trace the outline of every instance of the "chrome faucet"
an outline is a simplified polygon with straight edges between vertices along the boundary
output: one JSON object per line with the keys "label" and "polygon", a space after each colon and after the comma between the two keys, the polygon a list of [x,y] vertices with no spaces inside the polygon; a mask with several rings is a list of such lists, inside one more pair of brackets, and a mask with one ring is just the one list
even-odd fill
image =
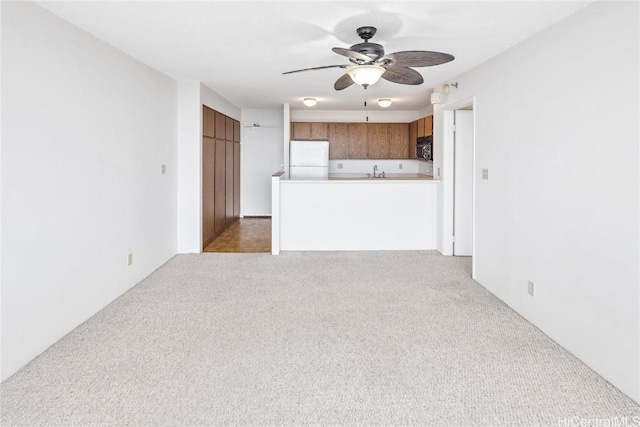
{"label": "chrome faucet", "polygon": [[376,173],[378,169],[377,165],[374,165],[373,172],[373,178],[376,178]]}

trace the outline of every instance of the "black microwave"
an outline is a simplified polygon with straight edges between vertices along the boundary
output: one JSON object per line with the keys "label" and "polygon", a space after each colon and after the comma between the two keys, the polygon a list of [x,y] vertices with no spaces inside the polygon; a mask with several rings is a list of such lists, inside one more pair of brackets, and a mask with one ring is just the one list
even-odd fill
{"label": "black microwave", "polygon": [[430,135],[429,137],[422,137],[417,139],[416,152],[416,158],[422,160],[433,160],[433,139]]}

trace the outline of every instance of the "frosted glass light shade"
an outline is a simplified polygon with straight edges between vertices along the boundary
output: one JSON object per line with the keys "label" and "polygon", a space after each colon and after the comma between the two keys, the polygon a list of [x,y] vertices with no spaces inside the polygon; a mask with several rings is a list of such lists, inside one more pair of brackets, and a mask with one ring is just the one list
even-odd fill
{"label": "frosted glass light shade", "polygon": [[392,103],[391,99],[385,98],[383,99],[379,99],[378,101],[378,105],[381,107],[385,108],[389,107]]}
{"label": "frosted glass light shade", "polygon": [[315,98],[304,98],[303,101],[304,105],[311,107],[316,105],[317,101]]}
{"label": "frosted glass light shade", "polygon": [[372,65],[361,65],[350,68],[347,73],[352,79],[356,84],[366,87],[377,82],[382,75],[386,70],[386,69],[380,66]]}

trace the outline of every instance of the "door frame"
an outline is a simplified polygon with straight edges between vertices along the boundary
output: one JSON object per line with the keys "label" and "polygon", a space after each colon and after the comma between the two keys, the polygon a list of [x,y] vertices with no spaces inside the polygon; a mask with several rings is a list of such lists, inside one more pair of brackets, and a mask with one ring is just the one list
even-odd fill
{"label": "door frame", "polygon": [[472,172],[472,277],[475,277],[476,239],[476,156],[476,139],[477,105],[475,96],[442,106],[443,118],[442,149],[442,173],[441,178],[442,184],[442,255],[453,256],[454,176],[454,145],[455,141],[454,130],[454,111],[465,108],[471,107],[473,113]]}

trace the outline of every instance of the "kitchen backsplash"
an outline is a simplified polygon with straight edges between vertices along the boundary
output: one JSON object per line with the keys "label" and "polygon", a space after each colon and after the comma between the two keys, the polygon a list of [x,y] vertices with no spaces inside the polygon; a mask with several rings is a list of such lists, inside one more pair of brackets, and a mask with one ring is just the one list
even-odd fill
{"label": "kitchen backsplash", "polygon": [[378,172],[394,173],[419,173],[431,175],[433,169],[432,162],[428,162],[410,159],[397,159],[373,160],[375,159],[359,160],[346,159],[344,160],[337,159],[329,161],[329,174],[352,173],[371,173],[375,164],[378,168]]}

